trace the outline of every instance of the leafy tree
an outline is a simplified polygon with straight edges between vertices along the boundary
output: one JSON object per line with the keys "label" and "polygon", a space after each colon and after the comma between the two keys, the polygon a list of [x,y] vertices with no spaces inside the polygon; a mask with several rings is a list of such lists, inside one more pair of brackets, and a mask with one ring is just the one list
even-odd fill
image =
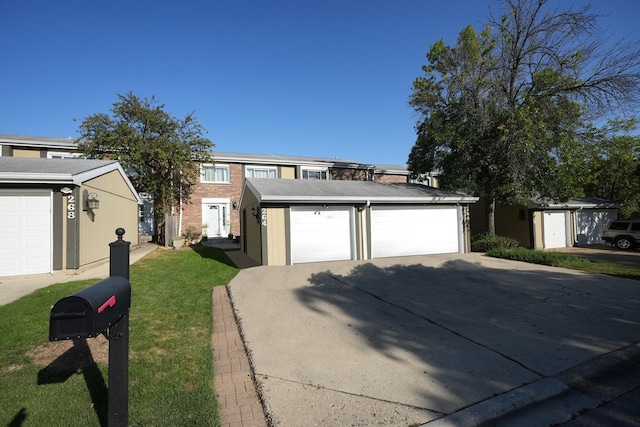
{"label": "leafy tree", "polygon": [[586,178],[583,172],[585,146],[593,136],[592,121],[612,113],[616,108],[635,107],[640,97],[640,51],[632,44],[607,45],[596,24],[597,16],[586,6],[578,10],[567,9],[547,11],[548,0],[505,0],[503,14],[496,18],[490,13],[487,26],[479,34],[470,26],[461,31],[455,46],[449,47],[441,40],[430,47],[423,75],[414,81],[410,103],[421,117],[416,126],[417,139],[408,159],[409,168],[416,174],[437,170],[443,188],[467,191],[488,200],[487,230],[495,234],[495,203],[526,203],[535,197],[561,201],[580,194]]}
{"label": "leafy tree", "polygon": [[213,143],[202,136],[206,132],[191,112],[183,119],[175,118],[164,110],[164,104],[160,104],[154,97],[141,99],[130,93],[124,95],[117,94],[119,101],[114,104],[110,114],[99,113],[84,118],[80,126],[78,143],[81,150],[87,157],[101,159],[112,158],[120,161],[137,191],[149,193],[152,197],[154,206],[155,236],[161,243],[164,214],[169,213],[182,202],[188,201],[200,174],[199,163],[212,161],[211,154]]}
{"label": "leafy tree", "polygon": [[636,120],[610,120],[607,126],[603,128],[592,147],[591,156],[586,166],[590,172],[591,179],[585,187],[586,195],[614,200],[623,204],[620,210],[622,217],[632,217],[640,214],[640,137],[631,135],[630,132],[636,129]]}

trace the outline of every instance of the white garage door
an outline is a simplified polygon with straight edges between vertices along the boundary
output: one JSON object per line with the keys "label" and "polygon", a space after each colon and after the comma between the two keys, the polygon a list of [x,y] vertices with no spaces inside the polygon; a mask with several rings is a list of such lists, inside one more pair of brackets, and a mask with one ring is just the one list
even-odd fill
{"label": "white garage door", "polygon": [[578,245],[590,245],[604,243],[601,239],[602,232],[603,232],[609,222],[617,219],[618,215],[617,210],[583,210],[577,212],[576,219],[576,233]]}
{"label": "white garage door", "polygon": [[458,212],[457,208],[394,207],[373,207],[371,214],[371,245],[373,258],[459,252],[459,239]]}
{"label": "white garage door", "polygon": [[543,215],[544,239],[544,248],[558,248],[567,246],[565,211],[559,212],[544,212]]}
{"label": "white garage door", "polygon": [[353,215],[353,207],[329,207],[315,206],[313,207],[295,207],[291,208],[290,234],[291,238],[291,260],[293,264],[298,263],[341,260],[348,260],[353,259],[354,248]]}
{"label": "white garage door", "polygon": [[43,196],[0,195],[0,277],[6,276],[51,273],[52,245],[51,195]]}

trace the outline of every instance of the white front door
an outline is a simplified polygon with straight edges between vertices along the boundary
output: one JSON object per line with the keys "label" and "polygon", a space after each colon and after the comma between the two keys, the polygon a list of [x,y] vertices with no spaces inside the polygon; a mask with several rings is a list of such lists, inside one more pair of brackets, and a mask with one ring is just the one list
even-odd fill
{"label": "white front door", "polygon": [[226,237],[230,232],[230,200],[222,198],[202,198],[202,224],[207,226],[206,233],[208,237]]}
{"label": "white front door", "polygon": [[207,210],[207,216],[204,223],[208,225],[207,234],[210,236],[220,236],[220,225],[221,209],[220,205],[208,205]]}
{"label": "white front door", "polygon": [[52,234],[51,195],[33,196],[12,195],[0,197],[0,277],[7,276],[49,273],[52,271]]}
{"label": "white front door", "polygon": [[373,206],[371,212],[371,244],[372,258],[448,253],[460,252],[460,231],[458,217],[458,209],[454,207],[397,207]]}

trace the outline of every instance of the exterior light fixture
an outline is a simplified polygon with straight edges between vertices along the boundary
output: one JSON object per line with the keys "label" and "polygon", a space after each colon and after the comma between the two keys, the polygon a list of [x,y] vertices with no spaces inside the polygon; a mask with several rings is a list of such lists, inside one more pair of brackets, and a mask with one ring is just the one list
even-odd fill
{"label": "exterior light fixture", "polygon": [[259,209],[256,207],[252,207],[251,210],[251,214],[255,217],[257,222],[260,222],[259,215]]}
{"label": "exterior light fixture", "polygon": [[97,199],[97,195],[94,193],[90,193],[86,195],[85,200],[85,210],[91,211],[95,210],[99,208],[99,200]]}

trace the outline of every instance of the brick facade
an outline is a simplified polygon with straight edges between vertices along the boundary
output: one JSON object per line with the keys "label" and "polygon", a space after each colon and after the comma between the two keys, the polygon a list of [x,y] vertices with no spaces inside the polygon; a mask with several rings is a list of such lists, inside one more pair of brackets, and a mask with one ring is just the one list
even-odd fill
{"label": "brick facade", "polygon": [[[248,157],[246,162],[235,162],[225,161],[224,156],[217,164],[229,166],[229,183],[207,183],[199,182],[195,187],[189,203],[183,206],[182,228],[183,232],[190,226],[194,226],[199,234],[205,221],[203,210],[203,200],[208,201],[215,200],[214,204],[220,203],[228,207],[229,231],[234,236],[240,235],[240,213],[237,208],[240,204],[240,200],[244,183],[244,165],[256,165],[255,159]],[[408,172],[386,173],[358,167],[332,167],[327,160],[327,167],[332,180],[366,180],[372,177],[374,181],[386,183],[408,183]],[[285,157],[282,163],[276,161],[268,163],[264,162],[259,163],[264,166],[285,166],[289,167],[293,164]],[[299,179],[299,168],[297,168],[295,179]],[[207,234],[213,236],[210,225]],[[233,207],[235,201],[236,208]]]}

